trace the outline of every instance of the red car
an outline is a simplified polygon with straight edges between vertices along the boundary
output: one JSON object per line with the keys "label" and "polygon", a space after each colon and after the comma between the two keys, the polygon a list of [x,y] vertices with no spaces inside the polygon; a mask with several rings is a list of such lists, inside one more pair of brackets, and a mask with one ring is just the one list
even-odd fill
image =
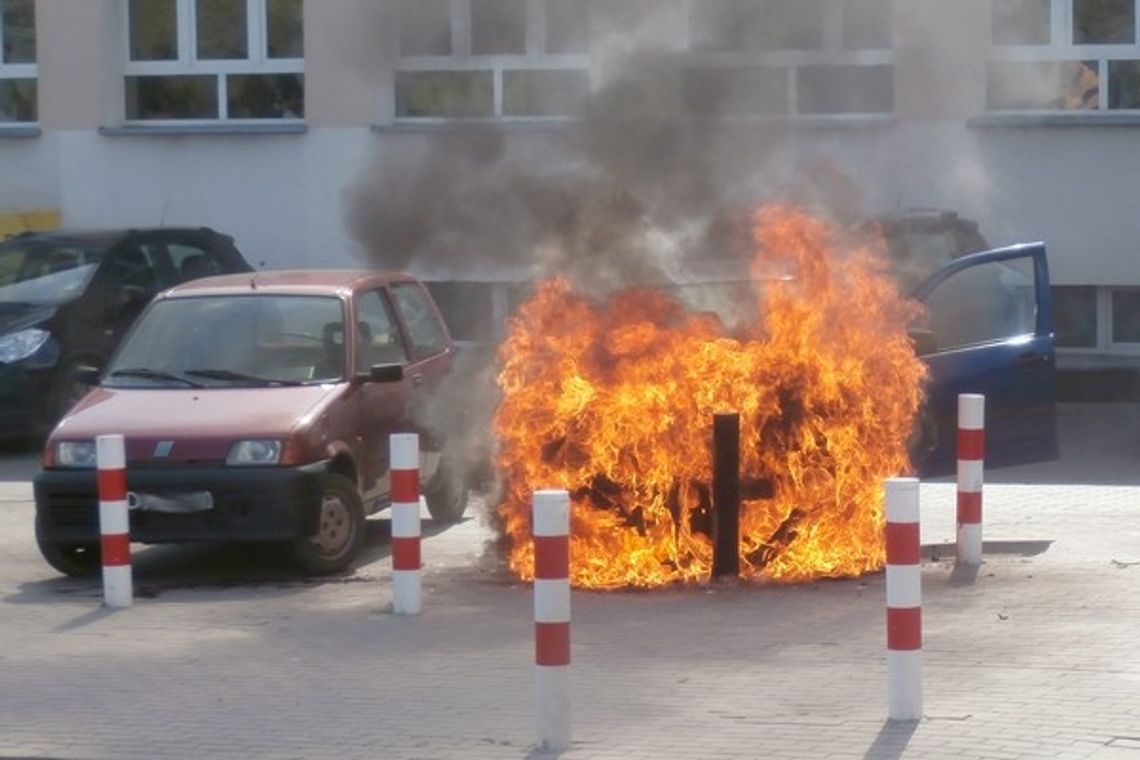
{"label": "red car", "polygon": [[103,433],[125,435],[132,540],[147,543],[256,540],[287,542],[301,568],[317,575],[348,567],[362,545],[366,516],[389,505],[388,435],[400,431],[420,432],[423,493],[432,518],[447,523],[461,518],[468,497],[460,460],[445,454],[441,431],[424,426],[420,413],[453,365],[455,348],[431,296],[416,279],[403,274],[356,271],[257,272],[206,278],[159,293],[130,332],[95,388],[59,423],[46,441],[43,468],[34,479],[37,542],[46,561],[66,575],[91,574],[100,568],[94,439]]}

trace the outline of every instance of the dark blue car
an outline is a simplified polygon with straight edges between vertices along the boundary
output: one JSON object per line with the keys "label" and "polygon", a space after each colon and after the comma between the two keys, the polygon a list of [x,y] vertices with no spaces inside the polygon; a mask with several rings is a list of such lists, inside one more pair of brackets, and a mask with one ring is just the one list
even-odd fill
{"label": "dark blue car", "polygon": [[1055,412],[1055,360],[1049,278],[1045,246],[1039,242],[971,254],[947,262],[913,291],[912,296],[926,306],[926,315],[911,331],[918,353],[930,368],[925,402],[912,447],[912,457],[920,475],[932,476],[953,473],[956,461],[957,397],[959,393],[980,393],[986,397],[986,466],[997,467],[1058,458]]}

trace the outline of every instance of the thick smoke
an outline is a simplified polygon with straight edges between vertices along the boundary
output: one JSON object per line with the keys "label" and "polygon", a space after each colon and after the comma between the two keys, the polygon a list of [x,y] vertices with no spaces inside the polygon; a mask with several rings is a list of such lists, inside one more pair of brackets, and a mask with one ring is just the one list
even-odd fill
{"label": "thick smoke", "polygon": [[[779,196],[844,215],[853,206],[852,187],[835,167],[816,162],[793,183],[776,168],[795,139],[789,127],[749,120],[708,118],[731,111],[731,90],[694,75],[686,54],[658,47],[661,29],[674,21],[675,3],[639,3],[639,13],[597,12],[610,3],[595,4],[593,40],[603,42],[590,53],[596,76],[581,119],[544,128],[462,123],[436,130],[386,133],[379,156],[347,194],[349,225],[372,264],[411,271],[429,280],[531,281],[558,275],[568,276],[580,292],[602,294],[629,284],[676,281],[694,260],[747,256],[751,245],[744,219],[758,203]],[[468,358],[422,420],[441,431],[464,429],[464,437],[449,436],[471,463],[483,463],[490,448],[490,423],[497,400],[493,367],[485,353]]]}

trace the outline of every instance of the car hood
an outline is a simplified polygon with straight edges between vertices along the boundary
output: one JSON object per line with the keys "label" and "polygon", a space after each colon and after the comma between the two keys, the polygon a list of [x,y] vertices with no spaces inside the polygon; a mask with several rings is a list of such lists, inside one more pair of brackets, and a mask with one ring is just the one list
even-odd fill
{"label": "car hood", "polygon": [[128,460],[207,461],[224,459],[234,441],[248,439],[283,439],[319,416],[330,400],[341,393],[343,385],[328,384],[290,387],[226,388],[171,388],[155,389],[98,387],[86,396],[57,426],[51,436],[51,442],[62,440],[89,440],[99,435],[118,433],[125,436]]}
{"label": "car hood", "polygon": [[0,302],[0,334],[8,334],[39,325],[49,320],[56,313],[57,307],[13,302]]}

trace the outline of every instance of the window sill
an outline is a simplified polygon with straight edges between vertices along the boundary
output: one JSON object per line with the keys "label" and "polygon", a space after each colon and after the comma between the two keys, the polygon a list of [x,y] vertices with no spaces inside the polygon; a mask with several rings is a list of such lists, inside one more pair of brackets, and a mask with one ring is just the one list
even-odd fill
{"label": "window sill", "polygon": [[1045,113],[1039,112],[1021,113],[996,112],[975,117],[967,121],[968,126],[988,128],[995,127],[1030,128],[1043,127],[1105,127],[1140,126],[1140,113],[1083,112],[1075,113]]}
{"label": "window sill", "polygon": [[42,133],[41,129],[38,125],[30,124],[2,124],[0,127],[0,139],[9,138],[33,138],[40,137]]}
{"label": "window sill", "polygon": [[168,123],[160,124],[130,124],[114,127],[100,127],[99,133],[106,136],[186,136],[213,135],[287,135],[304,134],[309,130],[305,123],[288,123],[258,124],[197,123],[177,124]]}
{"label": "window sill", "polygon": [[[821,115],[741,116],[711,117],[698,116],[690,117],[693,122],[713,123],[734,127],[791,127],[848,129],[853,128],[880,128],[894,125],[896,121],[894,114],[828,114]],[[401,118],[387,124],[373,124],[371,128],[373,132],[409,132],[448,129],[461,125],[482,126],[492,126],[505,129],[569,129],[580,125],[583,120],[577,117],[491,118]]]}

